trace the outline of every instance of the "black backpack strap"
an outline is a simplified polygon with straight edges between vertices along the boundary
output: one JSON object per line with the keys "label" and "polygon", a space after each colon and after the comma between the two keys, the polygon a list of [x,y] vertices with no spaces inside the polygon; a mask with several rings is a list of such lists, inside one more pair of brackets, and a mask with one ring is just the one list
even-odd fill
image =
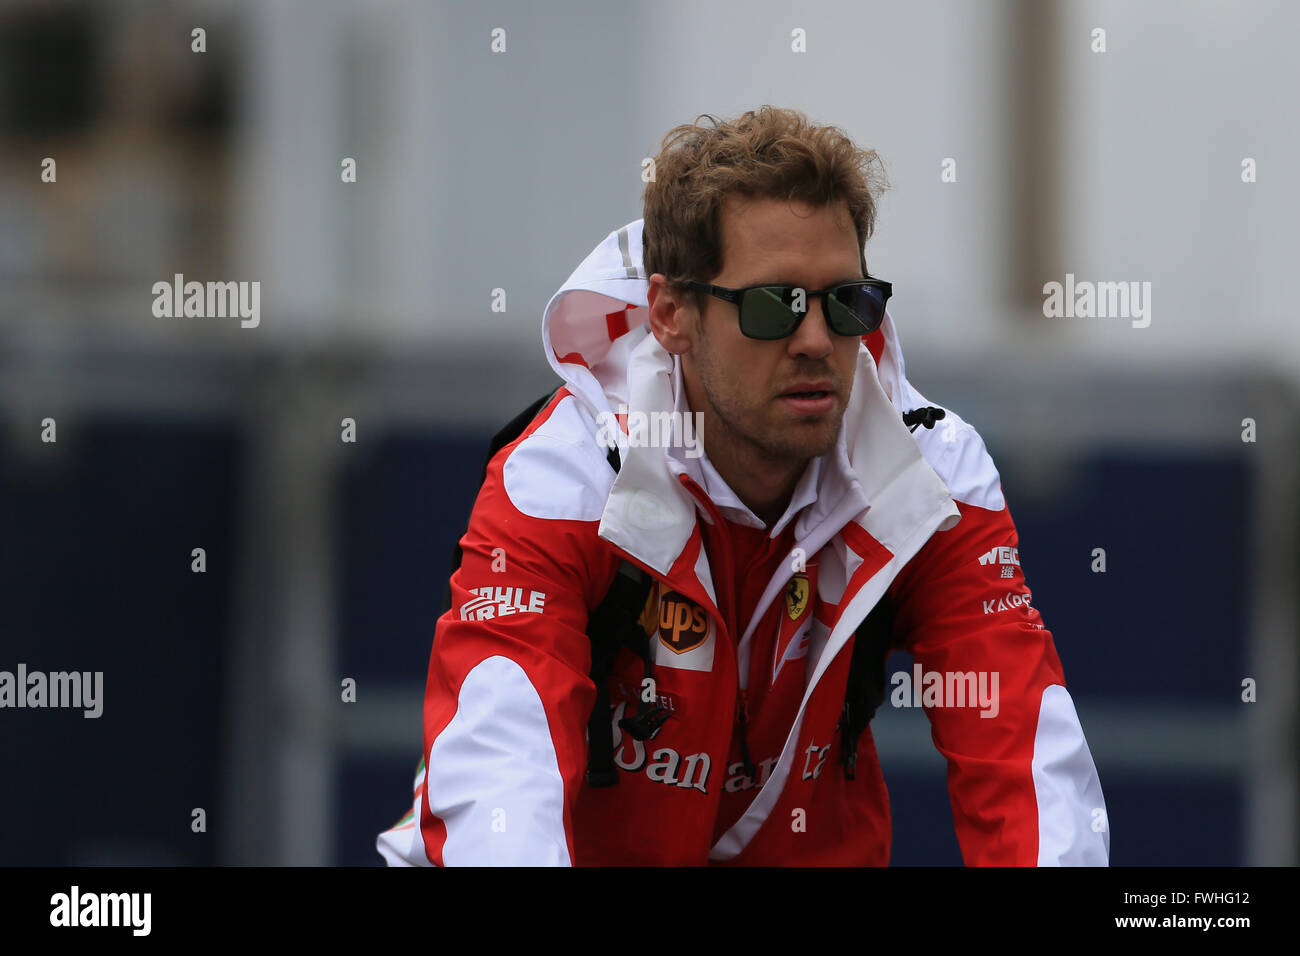
{"label": "black backpack strap", "polygon": [[[592,645],[592,668],[590,674],[596,688],[596,701],[588,722],[588,764],[586,778],[589,787],[615,786],[620,780],[614,761],[609,690],[610,674],[619,652],[626,646],[644,662],[646,678],[653,676],[653,662],[649,636],[640,624],[640,618],[654,584],[652,576],[629,561],[623,560],[605,597],[589,616],[587,633]],[[668,710],[656,700],[648,707],[639,707],[634,715],[627,715],[620,719],[619,726],[638,740],[644,741],[654,736],[668,717]],[[607,460],[616,475],[620,470],[621,462],[617,446],[608,449]]]}
{"label": "black backpack strap", "polygon": [[[480,489],[486,480],[486,472],[493,457],[503,448],[520,436],[537,415],[553,398],[560,388],[557,387],[531,404],[495,433],[490,443],[488,452],[485,458],[480,479]],[[453,549],[452,556],[441,614],[445,614],[451,607],[451,578],[460,567],[463,559],[463,553],[459,542],[464,533],[456,539]],[[465,531],[468,532],[468,518]]]}
{"label": "black backpack strap", "polygon": [[[596,700],[588,722],[588,764],[586,777],[588,785],[595,788],[618,784],[618,774],[614,763],[609,688],[609,678],[614,662],[622,648],[629,647],[646,663],[648,677],[650,672],[649,639],[638,621],[654,581],[648,574],[625,559],[603,600],[589,616],[587,632],[592,644],[592,661],[591,678],[595,684]],[[655,703],[655,707],[632,718],[623,717],[619,724],[642,741],[652,735],[668,714]],[[645,736],[638,736],[644,725]]]}
{"label": "black backpack strap", "polygon": [[886,593],[856,629],[840,729],[842,733],[842,762],[846,779],[855,779],[858,739],[873,718],[886,695],[885,662],[893,643],[894,611]]}

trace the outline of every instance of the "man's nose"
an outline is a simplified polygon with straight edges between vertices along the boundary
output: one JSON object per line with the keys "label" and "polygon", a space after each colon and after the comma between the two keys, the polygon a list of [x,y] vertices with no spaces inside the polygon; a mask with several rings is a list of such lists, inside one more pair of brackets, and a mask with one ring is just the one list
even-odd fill
{"label": "man's nose", "polygon": [[789,340],[789,350],[791,355],[805,355],[815,358],[824,358],[832,353],[833,343],[823,310],[823,296],[809,296],[807,303],[807,313]]}

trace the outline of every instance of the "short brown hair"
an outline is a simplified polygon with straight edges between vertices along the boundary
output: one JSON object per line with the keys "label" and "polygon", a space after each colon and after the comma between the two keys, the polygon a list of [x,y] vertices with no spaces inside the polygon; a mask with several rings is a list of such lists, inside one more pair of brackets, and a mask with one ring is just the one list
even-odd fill
{"label": "short brown hair", "polygon": [[[878,197],[887,187],[883,166],[875,151],[859,149],[837,126],[813,126],[802,112],[765,105],[723,123],[704,113],[694,123],[679,125],[668,132],[654,161],[654,177],[644,189],[643,259],[647,276],[662,272],[675,287],[687,279],[708,280],[722,270],[720,210],[727,195],[798,200],[818,207],[844,199],[858,235],[861,264],[865,273],[864,246],[874,230]],[[700,119],[709,119],[711,127],[700,126]]]}

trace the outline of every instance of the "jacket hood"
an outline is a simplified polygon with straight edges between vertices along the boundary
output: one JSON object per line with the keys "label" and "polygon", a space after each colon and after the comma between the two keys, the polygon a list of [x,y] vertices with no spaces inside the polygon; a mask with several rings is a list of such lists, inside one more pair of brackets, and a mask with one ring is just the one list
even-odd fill
{"label": "jacket hood", "polygon": [[[597,422],[609,422],[620,404],[645,413],[673,409],[675,358],[651,336],[648,325],[648,283],[642,260],[643,220],[636,220],[610,233],[582,262],[547,305],[543,318],[543,339],[547,358],[586,412],[593,433]],[[816,505],[805,511],[796,530],[800,537],[822,522],[842,522],[900,494],[909,501],[893,501],[904,516],[940,504],[949,511],[942,530],[959,520],[949,490],[926,462],[902,417],[903,403],[921,398],[907,383],[893,320],[887,313],[881,327],[860,345],[854,385],[845,409],[838,447],[818,481]],[[645,564],[662,570],[679,551],[695,508],[689,494],[672,475],[673,461],[663,452],[630,445],[626,430],[614,429],[623,465],[615,482],[600,528],[601,536],[645,560]],[[889,527],[887,521],[877,525],[878,534],[901,535],[909,529]],[[914,474],[902,492],[900,482],[903,473]]]}
{"label": "jacket hood", "polygon": [[[637,219],[608,234],[587,256],[549,301],[544,311],[542,336],[546,357],[559,376],[593,415],[612,410],[628,399],[627,372],[631,352],[648,334],[648,278],[643,267],[643,219]],[[907,392],[903,356],[892,318],[887,309],[881,328],[865,338],[863,351],[872,355],[880,383],[888,399],[901,413]]]}

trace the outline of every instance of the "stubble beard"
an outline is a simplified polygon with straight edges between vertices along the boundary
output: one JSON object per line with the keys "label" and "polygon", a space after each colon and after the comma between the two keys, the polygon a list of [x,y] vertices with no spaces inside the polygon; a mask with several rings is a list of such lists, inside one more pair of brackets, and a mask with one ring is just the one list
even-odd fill
{"label": "stubble beard", "polygon": [[747,412],[734,396],[717,387],[716,366],[709,348],[705,344],[696,357],[698,380],[721,433],[720,438],[737,448],[739,461],[784,466],[802,463],[831,451],[836,445],[844,411],[841,405],[822,420],[796,420],[788,424],[783,435],[780,427],[770,426],[764,429],[758,420],[770,413],[767,406]]}

